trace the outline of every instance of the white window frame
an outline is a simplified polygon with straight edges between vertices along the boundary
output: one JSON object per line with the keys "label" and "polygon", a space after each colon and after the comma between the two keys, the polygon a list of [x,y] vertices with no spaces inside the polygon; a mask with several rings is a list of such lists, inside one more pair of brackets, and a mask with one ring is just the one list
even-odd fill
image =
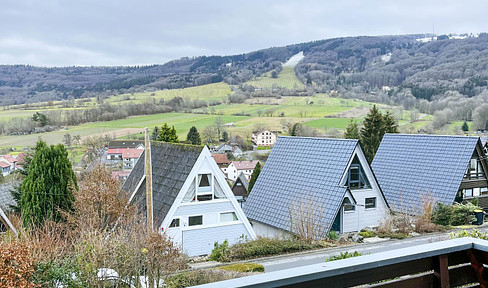
{"label": "white window frame", "polygon": [[[188,224],[187,227],[192,228],[196,227],[200,227],[204,226],[204,215],[202,214],[198,214],[196,215],[191,215],[187,217]],[[190,218],[192,217],[202,217],[202,224],[196,225],[190,225]]]}
{"label": "white window frame", "polygon": [[[365,197],[365,203],[364,201],[365,205],[364,203],[365,210],[369,210],[376,209],[377,207],[377,197],[367,197],[366,199]],[[367,199],[374,199],[374,207],[367,207]]]}
{"label": "white window frame", "polygon": [[[180,217],[176,217],[172,219],[168,227],[168,229],[177,229],[181,228],[182,224],[181,218]],[[178,226],[172,227],[171,226],[171,225],[174,220],[178,220]],[[202,220],[203,222],[203,219]]]}
{"label": "white window frame", "polygon": [[[222,211],[224,212],[219,212],[219,220],[218,218],[219,222],[217,223],[221,224],[225,224],[223,223],[227,224],[236,223],[240,222],[240,220],[236,212],[234,211]],[[237,220],[227,221],[221,221],[221,216],[222,214],[226,214],[228,213],[234,213],[235,217],[236,215]]]}
{"label": "white window frame", "polygon": [[[214,189],[214,181],[213,174],[211,173],[198,173],[195,178],[195,190],[196,188],[195,195],[195,201],[193,202],[204,202],[211,201],[215,200]],[[198,189],[199,188],[198,177],[200,175],[208,175],[210,183],[211,191],[209,192],[199,192]],[[212,195],[212,199],[211,200],[201,201],[198,200],[198,196],[203,196],[205,195]]]}

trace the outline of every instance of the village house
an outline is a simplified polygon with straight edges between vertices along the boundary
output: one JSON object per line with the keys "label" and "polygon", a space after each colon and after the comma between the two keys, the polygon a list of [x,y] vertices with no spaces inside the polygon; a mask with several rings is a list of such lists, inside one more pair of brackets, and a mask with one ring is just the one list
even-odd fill
{"label": "village house", "polygon": [[[7,154],[3,155],[0,155],[0,169],[3,176],[6,176],[15,171],[21,168],[21,166],[18,166],[18,161],[19,161],[18,157],[21,156],[21,154],[20,153],[17,157]],[[22,158],[24,155],[22,154]]]}
{"label": "village house", "polygon": [[227,176],[227,171],[228,167],[231,162],[228,159],[227,154],[212,154],[212,156],[220,169],[224,174],[226,178]]}
{"label": "village house", "polygon": [[133,148],[129,148],[129,149],[122,150],[123,169],[128,170],[133,169],[133,168],[137,162],[141,155],[144,150],[144,148],[137,149]]}
{"label": "village house", "polygon": [[11,230],[15,234],[17,233],[14,227],[7,216],[8,213],[12,210],[11,206],[13,206],[17,204],[12,195],[11,191],[15,189],[16,186],[20,185],[20,183],[5,183],[0,185],[0,233],[4,233],[8,230]]}
{"label": "village house", "polygon": [[[139,140],[113,140],[109,142],[107,154],[107,160],[123,160],[123,153],[126,152],[136,150],[144,150],[144,142]],[[128,153],[132,153],[134,152],[130,152]]]}
{"label": "village house", "polygon": [[[381,190],[359,144],[358,140],[345,139],[296,137],[279,137],[271,153],[243,207],[246,215],[252,223],[257,235],[267,237],[287,237],[291,234],[300,234],[305,232],[317,239],[324,239],[330,230],[342,233],[358,231],[366,227],[377,227],[388,211],[388,206]],[[311,230],[305,231],[299,231],[300,226]]]}
{"label": "village house", "polygon": [[228,179],[232,181],[236,181],[238,177],[242,172],[248,181],[249,181],[256,165],[259,161],[257,160],[246,160],[244,161],[232,161],[227,170],[228,171],[227,176]]}
{"label": "village house", "polygon": [[258,131],[253,131],[252,134],[252,141],[255,145],[260,146],[273,146],[275,143],[277,138],[276,134],[268,130],[260,130]]}
{"label": "village house", "polygon": [[389,204],[394,211],[412,214],[418,214],[422,213],[423,202],[431,200],[450,205],[456,202],[479,197],[479,203],[483,208],[488,208],[488,184],[486,171],[488,170],[485,153],[478,137],[429,135],[419,135],[385,134],[372,163],[372,168]]}
{"label": "village house", "polygon": [[240,172],[239,176],[232,186],[232,191],[236,197],[236,198],[241,199],[246,198],[248,193],[249,181],[244,174],[244,173]]}
{"label": "village house", "polygon": [[243,153],[243,152],[238,146],[234,145],[230,145],[226,143],[223,143],[218,146],[213,148],[213,150],[212,152],[216,154],[222,154],[233,153],[231,154],[235,157],[241,157]]}
{"label": "village house", "polygon": [[[151,142],[151,168],[154,229],[161,233],[165,232],[174,242],[182,247],[182,251],[191,256],[195,256],[209,254],[214,247],[214,243],[227,241],[231,245],[244,238],[255,239],[255,233],[234,196],[223,174],[213,159],[207,147],[157,142]],[[130,194],[130,202],[138,205],[140,212],[146,214],[146,198],[145,161],[138,161],[122,188],[126,192]]]}

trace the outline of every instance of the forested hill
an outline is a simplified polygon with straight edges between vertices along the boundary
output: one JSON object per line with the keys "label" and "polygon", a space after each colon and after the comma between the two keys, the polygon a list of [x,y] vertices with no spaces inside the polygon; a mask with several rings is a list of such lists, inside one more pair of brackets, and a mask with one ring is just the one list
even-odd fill
{"label": "forested hill", "polygon": [[469,37],[465,39],[450,39],[446,36],[438,37],[438,40],[425,43],[415,40],[424,36],[417,35],[338,38],[266,49],[240,55],[187,58],[171,61],[163,65],[136,67],[68,67],[46,68],[21,65],[0,65],[0,105],[5,105],[52,100],[87,97],[97,95],[131,92],[153,89],[164,89],[179,88],[223,81],[230,84],[240,84],[273,69],[279,70],[282,64],[297,52],[304,51],[305,58],[294,68],[300,80],[321,90],[337,90],[361,87],[363,93],[376,89],[380,89],[384,86],[403,88],[409,88],[415,97],[429,99],[451,89],[470,97],[480,93],[488,84],[488,34],[482,34],[478,37]]}

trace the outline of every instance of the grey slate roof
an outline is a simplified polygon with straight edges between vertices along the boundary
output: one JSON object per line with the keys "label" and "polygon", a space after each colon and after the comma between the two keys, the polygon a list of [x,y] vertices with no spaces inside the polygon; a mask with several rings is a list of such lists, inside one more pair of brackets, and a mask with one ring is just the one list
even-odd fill
{"label": "grey slate roof", "polygon": [[[153,197],[153,209],[154,225],[156,229],[161,224],[177,196],[195,163],[203,149],[203,146],[197,146],[176,144],[159,142],[151,142],[152,179]],[[134,191],[144,174],[145,156],[144,152],[129,176],[123,185],[122,190],[130,194]],[[137,203],[140,212],[146,214],[146,184],[145,179],[137,191],[131,203]]]}
{"label": "grey slate roof", "polygon": [[247,192],[248,190],[249,183],[246,177],[243,172],[241,172],[238,177],[238,181],[239,179],[240,181],[243,185]]}
{"label": "grey slate roof", "polygon": [[434,200],[446,204],[452,204],[454,200],[470,160],[478,142],[479,137],[427,135],[417,135],[385,134],[372,163],[373,170],[387,200],[393,210],[414,214],[421,213],[423,201],[422,197],[430,197]]}
{"label": "grey slate roof", "polygon": [[16,205],[16,201],[12,198],[11,191],[15,189],[15,187],[19,186],[21,183],[9,183],[7,184],[0,184],[0,208],[4,210],[5,212],[9,212],[11,210],[10,206]]}
{"label": "grey slate roof", "polygon": [[321,219],[321,226],[329,230],[342,204],[342,200],[347,190],[340,182],[343,175],[358,143],[357,140],[297,137],[279,137],[243,208],[248,218],[288,231],[291,231],[291,221],[290,210],[301,202],[311,201],[318,206],[314,209],[316,219]]}

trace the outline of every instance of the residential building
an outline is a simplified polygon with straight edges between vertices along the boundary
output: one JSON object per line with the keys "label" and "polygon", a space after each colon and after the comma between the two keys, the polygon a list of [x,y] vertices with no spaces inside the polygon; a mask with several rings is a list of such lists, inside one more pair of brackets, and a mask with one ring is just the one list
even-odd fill
{"label": "residential building", "polygon": [[[272,150],[269,157],[243,207],[258,236],[275,237],[288,237],[292,234],[302,235],[306,233],[317,239],[324,239],[331,230],[343,233],[357,231],[366,227],[377,227],[389,208],[371,169],[357,140],[345,139],[294,137],[284,137],[280,136]],[[307,231],[301,231],[299,227],[306,227]]]}
{"label": "residential building", "polygon": [[8,175],[14,171],[17,170],[17,158],[14,157],[14,156],[7,154],[3,155],[0,155],[0,166],[1,172],[3,176],[7,176]]}
{"label": "residential building", "polygon": [[[176,244],[181,245],[183,251],[190,256],[204,255],[210,253],[214,247],[215,242],[223,243],[226,239],[231,245],[243,238],[255,239],[255,233],[229,187],[223,174],[213,159],[207,147],[157,142],[151,142],[151,161],[154,229],[161,233],[165,232]],[[146,215],[146,198],[145,161],[138,161],[122,188],[125,192],[130,193],[130,202],[138,205],[140,212]]]}
{"label": "residential building", "polygon": [[242,172],[248,181],[249,181],[256,165],[259,161],[257,160],[246,160],[244,161],[232,161],[227,170],[228,171],[227,176],[228,179],[232,181],[236,181],[238,177]]}
{"label": "residential building", "polygon": [[216,147],[215,146],[212,152],[216,154],[223,154],[232,153],[234,157],[241,157],[243,152],[242,151],[237,145],[232,145],[225,143],[223,143]]}
{"label": "residential building", "polygon": [[141,155],[144,150],[144,148],[134,149],[136,148],[130,148],[128,149],[122,150],[122,151],[123,169],[128,170],[133,169],[133,168],[137,162]]}
{"label": "residential building", "polygon": [[[381,143],[372,163],[372,167],[378,181],[392,210],[412,214],[419,214],[423,212],[422,208],[425,201],[434,201],[449,205],[455,202],[482,196],[488,196],[487,168],[486,156],[481,144],[479,137],[456,136],[426,135],[386,134],[383,138]],[[484,206],[488,209],[488,197],[479,203],[485,202]]]}
{"label": "residential building", "polygon": [[227,154],[212,154],[212,156],[220,169],[224,174],[226,178],[227,176],[227,169],[231,162],[228,159]]}
{"label": "residential building", "polygon": [[273,146],[275,143],[277,138],[276,134],[268,130],[260,130],[258,131],[253,131],[252,134],[252,141],[255,145],[260,146]]}
{"label": "residential building", "polygon": [[240,172],[239,176],[235,182],[234,183],[231,189],[232,189],[233,194],[237,197],[244,198],[246,198],[248,193],[249,181],[244,174],[244,173]]}

